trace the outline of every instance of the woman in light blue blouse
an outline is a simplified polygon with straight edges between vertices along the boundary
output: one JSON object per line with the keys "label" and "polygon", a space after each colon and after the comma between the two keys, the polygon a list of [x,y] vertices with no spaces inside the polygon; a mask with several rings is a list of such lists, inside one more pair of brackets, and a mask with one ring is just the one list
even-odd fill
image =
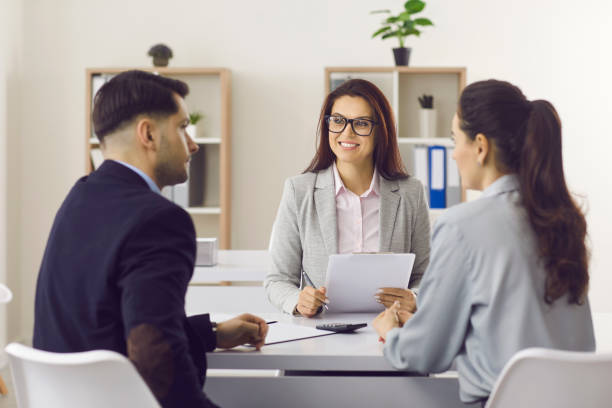
{"label": "woman in light blue blouse", "polygon": [[560,120],[553,106],[545,100],[528,101],[518,88],[506,82],[490,80],[470,84],[463,92],[452,125],[455,148],[453,156],[457,163],[464,187],[484,191],[480,199],[453,207],[440,217],[433,229],[430,263],[421,283],[417,312],[413,315],[392,306],[378,316],[373,324],[385,344],[384,355],[397,368],[428,373],[446,371],[455,360],[459,375],[460,399],[465,402],[486,401],[505,363],[519,350],[530,347],[546,347],[566,350],[591,351],[596,347],[588,299],[588,253],[585,245],[586,220],[567,190],[563,171]]}

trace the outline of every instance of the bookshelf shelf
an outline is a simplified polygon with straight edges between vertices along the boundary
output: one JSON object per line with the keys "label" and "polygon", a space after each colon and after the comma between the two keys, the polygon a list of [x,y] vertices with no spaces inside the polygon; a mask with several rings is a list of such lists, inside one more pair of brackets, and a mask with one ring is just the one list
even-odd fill
{"label": "bookshelf shelf", "polygon": [[190,214],[195,215],[220,215],[222,211],[220,207],[189,207],[186,209]]}
{"label": "bookshelf shelf", "polygon": [[222,143],[222,139],[220,138],[196,138],[194,139],[193,139],[196,144],[220,144]]}
{"label": "bookshelf shelf", "polygon": [[453,141],[449,138],[416,138],[398,137],[398,144],[408,144],[421,145],[419,144],[428,145],[436,145],[449,146],[453,146]]}
{"label": "bookshelf shelf", "polygon": [[[231,229],[231,170],[231,73],[229,69],[223,68],[196,67],[192,68],[154,68],[112,67],[110,68],[87,68],[86,76],[86,172],[91,172],[93,168],[92,157],[100,157],[99,150],[92,155],[92,150],[99,149],[99,142],[92,129],[91,117],[93,98],[97,89],[116,74],[131,69],[138,69],[181,80],[188,84],[190,91],[185,100],[190,112],[198,111],[204,113],[204,119],[198,125],[198,136],[194,140],[201,148],[192,158],[190,166],[190,180],[183,185],[176,186],[171,195],[164,194],[185,208],[192,216],[198,237],[218,237],[220,249],[230,249],[231,245],[230,235]],[[218,137],[198,137],[203,135],[218,135]],[[177,187],[182,189],[180,195],[175,192]],[[176,198],[180,196],[181,202]]]}

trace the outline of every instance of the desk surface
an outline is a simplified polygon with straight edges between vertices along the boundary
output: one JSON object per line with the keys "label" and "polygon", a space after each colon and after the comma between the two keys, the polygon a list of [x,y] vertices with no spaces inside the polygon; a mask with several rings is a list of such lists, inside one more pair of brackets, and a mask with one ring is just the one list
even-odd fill
{"label": "desk surface", "polygon": [[218,250],[218,264],[214,266],[208,267],[199,266],[195,268],[191,283],[194,284],[210,282],[227,281],[263,281],[269,269],[270,261],[268,250]]}
{"label": "desk surface", "polygon": [[[337,334],[264,346],[261,351],[257,352],[248,347],[240,347],[235,349],[217,351],[207,354],[208,368],[238,369],[322,370],[353,371],[397,371],[385,359],[382,352],[383,345],[378,341],[378,337],[371,324],[376,314],[336,314],[324,315],[310,319],[277,313],[266,313],[259,315],[268,321],[275,320],[283,322],[312,327],[324,322],[331,322],[368,323],[367,327],[360,329],[353,333]],[[232,316],[220,314],[212,314],[212,320],[224,320]]]}

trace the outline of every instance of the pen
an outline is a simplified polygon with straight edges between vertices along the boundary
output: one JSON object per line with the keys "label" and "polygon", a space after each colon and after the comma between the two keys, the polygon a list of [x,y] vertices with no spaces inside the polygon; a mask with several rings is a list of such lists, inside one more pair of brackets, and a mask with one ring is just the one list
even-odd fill
{"label": "pen", "polygon": [[[310,278],[304,270],[302,270],[302,275],[304,278],[307,284],[317,290],[317,288],[314,284]],[[323,307],[327,310],[328,310],[328,308],[327,304],[323,303]]]}
{"label": "pen", "polygon": [[270,322],[266,322],[266,324],[270,325],[271,324],[279,322],[277,321],[268,321]]}

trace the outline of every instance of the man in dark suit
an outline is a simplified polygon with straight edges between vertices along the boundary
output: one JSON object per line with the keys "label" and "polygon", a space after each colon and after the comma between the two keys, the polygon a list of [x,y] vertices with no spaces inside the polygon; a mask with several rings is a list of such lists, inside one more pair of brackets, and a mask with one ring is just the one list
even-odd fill
{"label": "man in dark suit", "polygon": [[96,95],[93,116],[94,127],[106,160],[97,170],[77,181],[56,215],[38,276],[35,309],[34,347],[53,352],[76,352],[97,349],[113,350],[128,356],[163,407],[210,407],[215,405],[202,392],[206,367],[205,353],[217,347],[228,348],[247,343],[262,347],[267,331],[267,323],[258,317],[248,314],[214,325],[207,315],[185,317],[184,302],[187,286],[193,272],[196,249],[194,226],[188,213],[159,194],[161,188],[186,181],[190,155],[199,149],[186,132],[188,113],[184,100],[189,88],[183,82],[140,71],[128,71],[118,75],[105,84]]}

